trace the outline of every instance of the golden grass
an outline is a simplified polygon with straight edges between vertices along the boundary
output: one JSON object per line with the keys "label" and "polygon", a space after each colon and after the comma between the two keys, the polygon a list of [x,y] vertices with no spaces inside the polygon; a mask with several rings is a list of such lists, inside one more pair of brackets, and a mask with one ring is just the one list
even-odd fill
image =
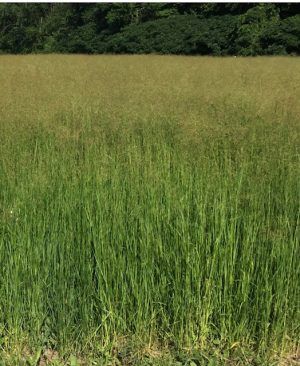
{"label": "golden grass", "polygon": [[[242,114],[253,118],[258,116],[272,123],[290,123],[300,112],[300,64],[298,58],[273,57],[245,58],[179,57],[167,56],[79,56],[67,55],[33,56],[0,56],[0,97],[1,119],[28,121],[47,119],[53,121],[58,113],[79,108],[90,112],[96,111],[110,116],[111,120],[117,120],[119,116],[135,119],[167,115],[176,116],[180,122],[191,126],[195,123],[201,123],[205,126],[212,124],[214,128],[218,128],[219,124],[230,123],[230,116],[226,112]],[[224,122],[225,115],[229,120]]]}

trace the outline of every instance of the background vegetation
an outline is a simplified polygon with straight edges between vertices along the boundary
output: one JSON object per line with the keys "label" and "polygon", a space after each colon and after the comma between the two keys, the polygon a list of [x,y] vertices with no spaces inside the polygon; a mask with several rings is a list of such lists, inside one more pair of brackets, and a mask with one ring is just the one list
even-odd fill
{"label": "background vegetation", "polygon": [[212,58],[156,56],[1,56],[0,75],[0,365],[44,365],[45,360],[68,358],[72,366],[80,359],[88,364],[133,365],[143,364],[178,365],[269,365],[295,356],[299,342],[299,212],[300,64],[296,58]]}
{"label": "background vegetation", "polygon": [[258,55],[299,54],[300,46],[300,22],[299,5],[285,3],[273,4],[237,3],[221,4],[154,3],[134,4],[54,4],[0,4],[0,52],[5,53],[139,53],[221,55]]}

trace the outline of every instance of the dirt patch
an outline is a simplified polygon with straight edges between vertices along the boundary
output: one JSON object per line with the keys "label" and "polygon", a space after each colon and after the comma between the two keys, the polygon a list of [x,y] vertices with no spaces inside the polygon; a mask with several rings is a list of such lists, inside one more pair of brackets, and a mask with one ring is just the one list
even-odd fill
{"label": "dirt patch", "polygon": [[38,366],[46,366],[51,364],[52,362],[57,361],[59,360],[58,353],[57,351],[49,349],[46,349],[42,354],[38,362]]}

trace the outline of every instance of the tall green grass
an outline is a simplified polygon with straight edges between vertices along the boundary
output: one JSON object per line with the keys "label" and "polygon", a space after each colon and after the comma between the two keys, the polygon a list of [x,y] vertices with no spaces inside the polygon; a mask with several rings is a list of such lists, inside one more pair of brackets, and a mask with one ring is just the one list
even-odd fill
{"label": "tall green grass", "polygon": [[300,268],[299,225],[300,179],[298,115],[281,113],[282,122],[272,122],[279,112],[274,111],[268,118],[260,116],[241,102],[234,104],[229,100],[222,106],[212,103],[205,106],[206,115],[215,121],[222,110],[224,118],[215,125],[208,126],[195,122],[202,113],[193,116],[193,124],[186,124],[170,109],[152,117],[150,113],[115,114],[95,106],[77,105],[31,117],[29,104],[29,114],[2,112],[0,160],[0,348],[11,351],[18,344],[46,349],[98,354],[111,347],[121,349],[132,340],[148,347],[197,350],[205,352],[225,352],[227,357],[237,349],[272,355],[280,351],[294,352],[299,340],[299,290]]}

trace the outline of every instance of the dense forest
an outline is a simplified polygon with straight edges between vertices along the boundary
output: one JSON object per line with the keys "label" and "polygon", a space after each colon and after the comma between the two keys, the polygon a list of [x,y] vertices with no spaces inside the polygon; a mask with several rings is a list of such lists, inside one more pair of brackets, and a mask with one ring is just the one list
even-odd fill
{"label": "dense forest", "polygon": [[183,54],[206,55],[283,55],[287,54],[298,55],[300,48],[300,4],[280,3],[276,4],[264,3],[201,3],[197,4],[181,3],[83,3],[35,3],[11,4],[0,4],[0,53],[131,53]]}

